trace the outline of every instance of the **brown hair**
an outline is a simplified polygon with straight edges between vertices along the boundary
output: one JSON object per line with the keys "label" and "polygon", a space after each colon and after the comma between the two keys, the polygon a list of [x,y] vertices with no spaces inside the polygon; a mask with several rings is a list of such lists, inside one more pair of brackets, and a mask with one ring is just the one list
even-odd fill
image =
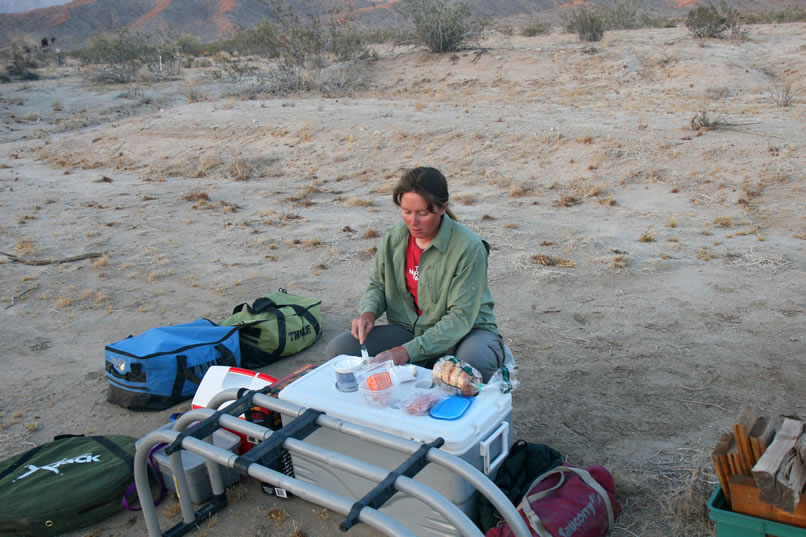
{"label": "brown hair", "polygon": [[439,170],[431,167],[417,167],[405,171],[401,177],[393,192],[393,201],[400,208],[402,196],[407,193],[416,193],[422,196],[427,202],[429,211],[433,213],[436,209],[443,208],[451,219],[458,220],[447,206],[449,199],[447,180]]}

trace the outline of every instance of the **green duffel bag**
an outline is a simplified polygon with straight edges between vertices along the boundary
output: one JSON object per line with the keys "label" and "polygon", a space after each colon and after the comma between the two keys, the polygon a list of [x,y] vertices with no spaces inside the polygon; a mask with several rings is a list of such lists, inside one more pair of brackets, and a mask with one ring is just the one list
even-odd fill
{"label": "green duffel bag", "polygon": [[301,351],[311,345],[321,336],[322,330],[321,303],[318,299],[290,294],[283,288],[279,291],[256,299],[251,306],[245,303],[235,306],[232,315],[218,324],[225,326],[240,326],[239,334],[242,366],[248,368],[260,367]]}
{"label": "green duffel bag", "polygon": [[98,436],[84,436],[62,435],[52,441],[0,462],[0,536],[50,537],[92,525],[109,517],[123,508],[122,498],[133,481],[133,461],[135,450],[135,438],[120,435]]}

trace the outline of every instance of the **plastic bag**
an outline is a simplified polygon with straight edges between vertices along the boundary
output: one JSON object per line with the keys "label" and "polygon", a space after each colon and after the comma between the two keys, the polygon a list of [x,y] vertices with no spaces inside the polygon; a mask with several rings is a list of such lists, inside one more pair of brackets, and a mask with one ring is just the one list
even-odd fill
{"label": "plastic bag", "polygon": [[508,346],[504,345],[504,365],[497,370],[490,378],[486,384],[481,388],[482,390],[497,388],[503,393],[509,393],[519,387],[519,382],[517,379],[517,366],[513,356]]}
{"label": "plastic bag", "polygon": [[416,389],[400,403],[405,412],[411,415],[421,416],[428,414],[429,410],[446,397],[448,396],[444,391],[435,387],[424,389]]}
{"label": "plastic bag", "polygon": [[435,384],[449,393],[457,395],[472,396],[478,395],[482,382],[482,376],[480,372],[466,362],[458,359],[453,356],[444,356],[436,362],[433,368],[432,377]]}
{"label": "plastic bag", "polygon": [[364,396],[365,402],[374,407],[382,408],[394,403],[398,396],[397,389],[399,382],[393,371],[394,363],[390,360],[379,364],[373,365],[368,368],[358,372],[358,389]]}

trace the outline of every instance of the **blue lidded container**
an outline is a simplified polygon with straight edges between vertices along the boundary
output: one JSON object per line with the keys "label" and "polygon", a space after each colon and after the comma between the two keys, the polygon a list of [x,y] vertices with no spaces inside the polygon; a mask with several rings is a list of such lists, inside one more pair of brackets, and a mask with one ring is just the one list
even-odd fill
{"label": "blue lidded container", "polygon": [[459,418],[466,412],[473,402],[473,398],[459,395],[454,395],[444,400],[435,406],[429,411],[429,415],[435,419],[450,420],[455,420]]}

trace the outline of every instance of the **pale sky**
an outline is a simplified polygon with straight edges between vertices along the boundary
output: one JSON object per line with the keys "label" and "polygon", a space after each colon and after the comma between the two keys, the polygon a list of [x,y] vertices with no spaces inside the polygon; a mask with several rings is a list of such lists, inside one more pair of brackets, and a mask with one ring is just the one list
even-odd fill
{"label": "pale sky", "polygon": [[70,0],[0,0],[0,13],[17,13],[39,8],[69,3]]}

